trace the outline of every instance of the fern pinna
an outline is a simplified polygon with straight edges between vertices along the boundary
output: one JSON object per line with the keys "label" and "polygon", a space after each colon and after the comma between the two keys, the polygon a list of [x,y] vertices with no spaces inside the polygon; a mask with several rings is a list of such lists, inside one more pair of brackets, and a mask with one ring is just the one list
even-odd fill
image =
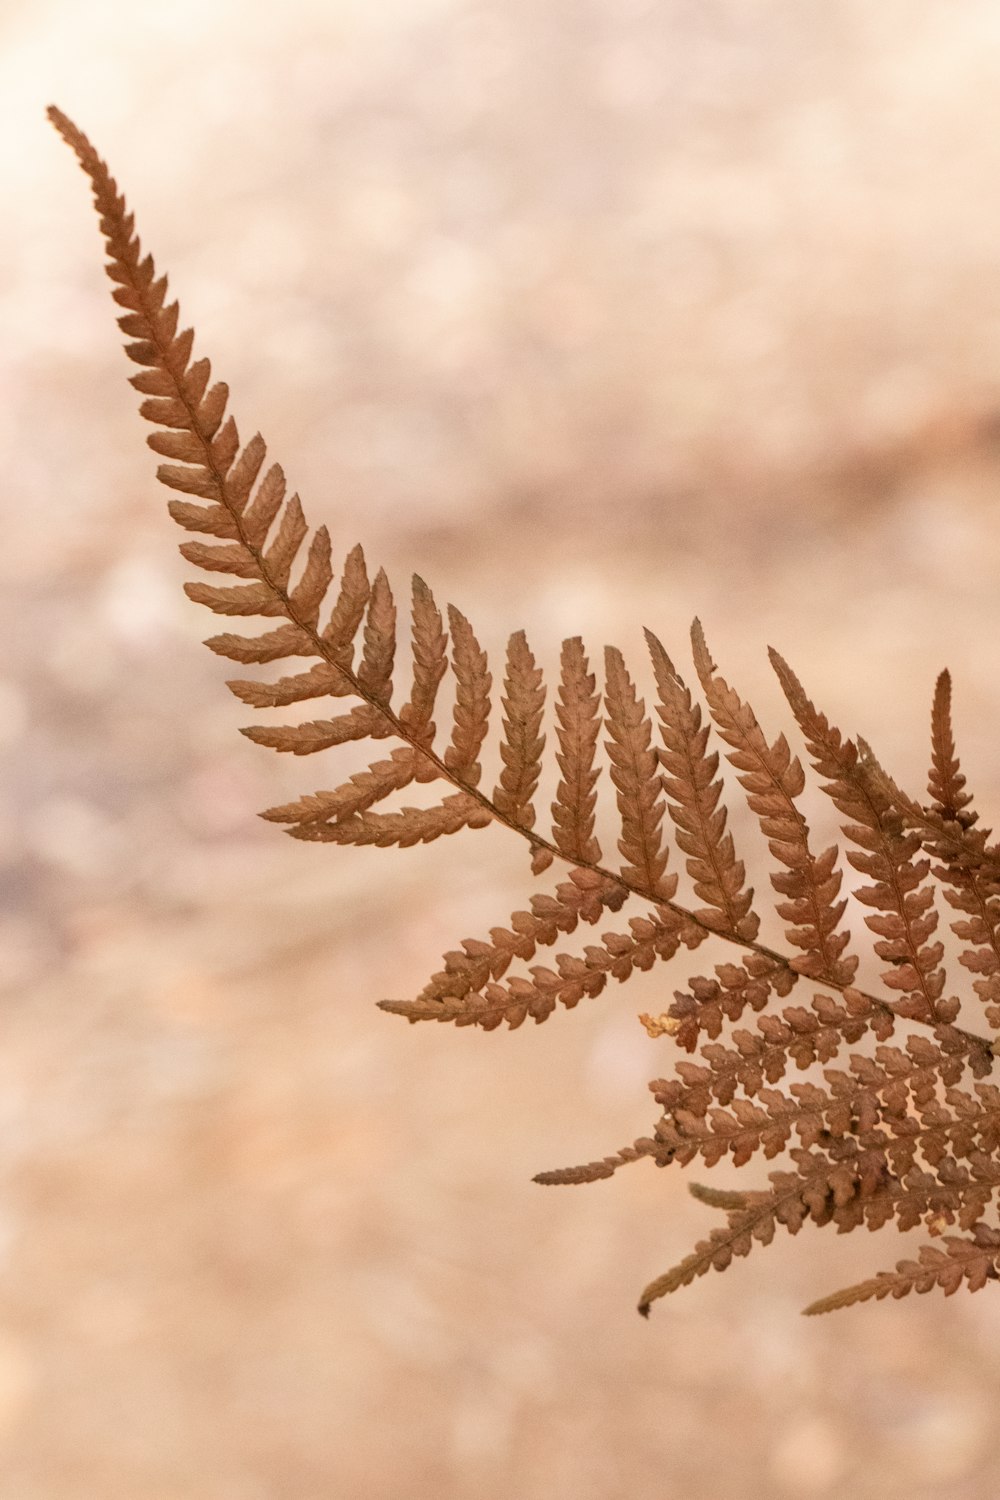
{"label": "fern pinna", "polygon": [[[559,776],[548,832],[533,803],[543,767],[545,684],[522,631],[510,637],[503,674],[499,782],[484,790],[481,757],[491,731],[493,677],[471,623],[454,607],[444,617],[427,584],[415,577],[411,594],[409,697],[393,707],[398,607],[384,571],[371,578],[359,546],[335,569],[328,529],[312,531],[259,434],[241,446],[224,383],[214,383],[149,256],[144,255],[116,183],[84,135],[55,107],[48,113],[91,180],[137,388],[176,522],[197,537],[180,548],[192,565],[239,582],[186,584],[188,596],[222,616],[273,621],[261,635],[235,629],[209,639],[211,650],[242,664],[307,663],[274,681],[240,678],[228,684],[241,701],[261,709],[347,698],[344,710],[296,724],[244,729],[254,742],[301,756],[352,742],[395,742],[332,790],[319,790],[263,814],[301,841],[407,846],[499,822],[525,839],[536,878],[558,860],[567,874],[482,938],[464,940],[414,998],[380,1003],[403,1017],[493,1028],[537,1021],[714,937],[732,945],[733,959],[691,979],[661,1015],[640,1017],[651,1037],[670,1037],[690,1058],[650,1085],[661,1113],[651,1133],[596,1163],[540,1173],[543,1184],[591,1182],[643,1157],[663,1166],[785,1158],[763,1187],[736,1193],[695,1185],[691,1191],[725,1218],[692,1253],[643,1291],[639,1310],[704,1273],[804,1225],[925,1227],[935,1241],[893,1270],[814,1303],[810,1313],[933,1287],[976,1289],[1000,1276],[1000,1227],[988,1217],[1000,1180],[1000,1090],[989,1082],[995,1043],[957,1023],[981,1008],[990,1027],[1000,1026],[1000,850],[978,826],[953,747],[947,673],[937,681],[928,805],[902,793],[862,741],[848,740],[815,708],[793,672],[775,652],[771,658],[818,776],[843,817],[848,862],[865,880],[854,892],[885,968],[881,994],[858,989],[837,848],[815,850],[799,802],[806,776],[783,734],[771,741],[746,703],[717,671],[699,624],[693,628],[694,667],[708,710],[771,853],[776,912],[786,927],[784,952],[759,941],[759,915],[728,829],[718,760],[703,711],[658,639],[647,631],[659,735],[621,652],[605,650],[603,694],[580,638],[564,642],[552,716]],[[955,910],[962,965],[977,976],[964,1000],[948,992],[934,891]],[[620,823],[617,858],[604,855],[595,830],[601,730]],[[538,958],[582,925],[604,924],[629,901],[643,909],[578,952]],[[700,905],[679,904],[667,833],[670,827]],[[387,810],[386,800],[420,783],[439,783],[439,800]],[[449,675],[454,709],[447,737],[435,727],[436,693]]]}

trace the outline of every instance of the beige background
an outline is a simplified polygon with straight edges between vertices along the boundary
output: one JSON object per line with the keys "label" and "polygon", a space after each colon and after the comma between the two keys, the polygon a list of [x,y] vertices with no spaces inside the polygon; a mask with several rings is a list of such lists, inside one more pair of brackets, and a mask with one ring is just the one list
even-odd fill
{"label": "beige background", "polygon": [[[590,1189],[541,1191],[533,1171],[603,1154],[651,1126],[645,1083],[669,1065],[634,1020],[671,993],[662,972],[512,1036],[404,1026],[372,1002],[415,992],[445,949],[505,918],[526,892],[522,850],[498,830],[406,854],[294,845],[252,814],[332,779],[332,767],[270,757],[235,733],[248,715],[222,688],[226,667],[196,645],[210,624],[179,592],[184,574],[126,379],[83,180],[41,116],[55,98],[107,154],[250,434],[256,424],[344,551],[358,539],[404,591],[412,569],[473,616],[494,653],[520,624],[548,661],[566,632],[622,645],[638,664],[644,623],[682,660],[692,614],[769,727],[786,722],[763,647],[778,644],[834,718],[872,739],[901,778],[920,787],[933,675],[950,663],[969,778],[995,808],[1000,448],[1000,10],[992,3],[613,0],[321,0],[262,5],[11,0],[0,10],[2,584],[0,1018],[0,1493],[14,1500],[466,1500],[749,1500],[749,1496],[992,1497],[1000,1487],[994,1393],[1000,1373],[1000,1292],[922,1299],[803,1321],[804,1302],[899,1257],[900,1237],[802,1233],[636,1317],[636,1294],[714,1222],[675,1174],[640,1165]],[[766,886],[746,818],[735,829]]]}

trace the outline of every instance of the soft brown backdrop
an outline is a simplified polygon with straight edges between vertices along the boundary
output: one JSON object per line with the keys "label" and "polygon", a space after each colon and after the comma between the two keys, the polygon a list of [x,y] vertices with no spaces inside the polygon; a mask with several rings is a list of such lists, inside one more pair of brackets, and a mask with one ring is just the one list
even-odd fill
{"label": "soft brown backdrop", "polygon": [[997,806],[1000,339],[1000,13],[994,4],[700,0],[289,0],[283,5],[10,0],[0,9],[4,518],[0,700],[3,1003],[0,1022],[0,1492],[14,1500],[510,1500],[747,1500],[758,1496],[991,1498],[1000,1488],[1000,1292],[890,1304],[807,1322],[797,1312],[812,1297],[897,1259],[899,1237],[802,1233],[636,1318],[636,1293],[713,1222],[674,1174],[640,1165],[588,1190],[541,1191],[534,1170],[602,1154],[650,1127],[645,1081],[668,1065],[634,1020],[669,991],[662,972],[513,1036],[411,1028],[373,1009],[375,998],[413,993],[445,948],[505,917],[524,890],[523,853],[498,831],[408,854],[296,846],[252,816],[265,805],[331,780],[330,768],[269,757],[235,733],[247,716],[222,687],[226,667],[196,645],[208,622],[180,594],[183,573],[128,388],[83,182],[41,115],[54,97],[107,153],[250,433],[256,424],[344,549],[359,539],[403,589],[413,568],[475,617],[494,651],[519,624],[547,657],[565,632],[639,651],[646,623],[681,657],[696,610],[719,658],[771,726],[785,720],[763,647],[779,644],[832,715],[873,740],[900,776],[919,785],[933,675],[951,664],[968,770],[986,805]]}

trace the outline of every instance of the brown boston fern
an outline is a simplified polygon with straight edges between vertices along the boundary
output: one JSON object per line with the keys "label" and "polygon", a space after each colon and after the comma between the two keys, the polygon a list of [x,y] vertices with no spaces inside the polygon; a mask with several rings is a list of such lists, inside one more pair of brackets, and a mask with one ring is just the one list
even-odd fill
{"label": "brown boston fern", "polygon": [[[725,1221],[641,1295],[640,1307],[772,1239],[777,1227],[924,1227],[934,1240],[913,1260],[812,1304],[811,1313],[914,1290],[976,1288],[1000,1277],[1000,1225],[989,1217],[1000,1182],[1000,1089],[989,1083],[996,1043],[976,1030],[978,1015],[1000,1028],[1000,850],[978,826],[952,744],[949,676],[939,677],[932,714],[932,765],[926,806],[900,791],[863,742],[845,739],[815,707],[784,660],[771,658],[821,783],[842,815],[848,862],[865,880],[854,892],[885,968],[881,994],[859,989],[836,848],[815,851],[799,802],[806,776],[783,735],[769,741],[751,709],[718,673],[697,622],[693,631],[694,664],[704,699],[774,861],[774,909],[787,929],[783,952],[758,941],[760,917],[732,841],[708,721],[658,639],[647,631],[660,739],[620,651],[605,651],[603,701],[581,639],[564,642],[553,718],[559,779],[548,832],[533,803],[543,766],[545,684],[522,631],[510,637],[504,670],[499,783],[485,791],[480,760],[491,732],[491,671],[471,623],[454,607],[444,617],[425,583],[413,579],[407,701],[392,706],[398,611],[384,571],[370,578],[359,546],[336,571],[326,527],[312,532],[259,435],[241,446],[224,383],[212,383],[208,359],[192,359],[193,333],[184,330],[105,165],[73,123],[53,108],[49,115],[91,179],[138,392],[177,523],[200,537],[180,547],[192,565],[239,581],[186,584],[189,597],[224,616],[272,621],[264,633],[222,632],[206,644],[241,665],[304,659],[306,665],[272,681],[239,678],[228,685],[242,701],[262,709],[347,698],[346,710],[295,724],[244,730],[257,743],[302,756],[354,741],[396,742],[340,784],[264,813],[298,840],[403,847],[499,822],[525,839],[535,878],[559,861],[567,873],[482,939],[465,939],[413,999],[380,1003],[403,1017],[493,1028],[541,1020],[712,937],[730,943],[733,958],[690,980],[662,1015],[640,1017],[651,1037],[671,1037],[684,1057],[650,1087],[661,1113],[650,1134],[597,1163],[539,1174],[540,1183],[587,1183],[645,1156],[660,1165],[785,1158],[764,1186],[738,1192],[692,1187]],[[619,860],[604,858],[595,830],[601,732],[620,819]],[[952,907],[963,967],[977,976],[960,998],[947,990],[935,895]],[[590,944],[541,963],[539,952],[629,903],[644,909]],[[667,834],[670,825],[700,906],[679,905]],[[387,809],[385,800],[419,783],[440,783],[439,800]],[[436,694],[445,679],[454,704],[448,740],[434,726]]]}

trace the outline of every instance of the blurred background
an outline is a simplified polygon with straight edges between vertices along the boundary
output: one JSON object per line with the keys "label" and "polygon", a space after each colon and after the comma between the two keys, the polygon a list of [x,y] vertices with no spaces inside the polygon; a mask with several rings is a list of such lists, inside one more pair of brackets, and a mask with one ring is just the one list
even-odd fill
{"label": "blurred background", "polygon": [[[197,644],[215,626],[180,594],[185,573],[126,377],[85,182],[42,116],[55,99],[106,153],[248,436],[257,425],[342,552],[359,540],[404,593],[413,569],[473,617],[494,654],[520,625],[547,662],[566,633],[619,644],[640,668],[644,624],[682,661],[696,611],[719,661],[773,733],[789,724],[764,649],[778,645],[837,723],[872,740],[901,781],[922,788],[932,681],[949,664],[965,766],[987,812],[998,805],[996,640],[1000,565],[1000,12],[995,4],[776,0],[285,0],[284,5],[8,0],[0,8],[0,298],[4,493],[0,689],[0,1493],[12,1500],[466,1500],[748,1500],[752,1497],[992,1497],[1000,1491],[1000,1293],[919,1298],[804,1321],[800,1306],[911,1251],[899,1236],[802,1232],[636,1316],[637,1293],[715,1223],[677,1174],[642,1163],[588,1189],[540,1190],[533,1172],[609,1153],[653,1125],[645,1082],[670,1066],[635,1020],[723,952],[640,978],[542,1026],[504,1035],[406,1026],[373,1001],[416,993],[444,950],[504,919],[528,894],[523,848],[499,830],[404,854],[294,844],[254,812],[350,774],[355,761],[283,763],[236,733],[249,715],[222,687],[229,669]],[[760,886],[768,868],[742,815],[734,827]],[[808,809],[821,837],[831,816],[814,793]]]}

